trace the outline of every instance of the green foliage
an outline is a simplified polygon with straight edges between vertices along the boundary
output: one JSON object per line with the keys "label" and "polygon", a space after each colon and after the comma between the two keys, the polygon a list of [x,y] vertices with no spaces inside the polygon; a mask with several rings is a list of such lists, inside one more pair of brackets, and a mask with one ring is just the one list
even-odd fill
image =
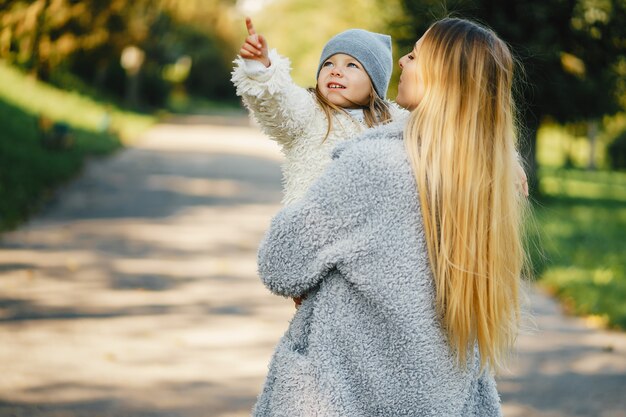
{"label": "green foliage", "polygon": [[626,173],[597,172],[543,169],[541,173],[546,198],[540,201],[536,210],[540,249],[534,253],[539,283],[549,289],[561,299],[568,310],[576,314],[599,316],[608,326],[626,329],[626,305],[623,301],[626,297],[626,246],[623,239],[626,234]]}
{"label": "green foliage", "polygon": [[195,25],[183,25],[168,13],[162,13],[150,30],[151,34],[143,44],[142,47],[153,60],[159,70],[158,76],[162,80],[166,79],[164,69],[171,63],[175,63],[184,58],[191,59],[191,64],[188,73],[184,78],[172,83],[172,85],[183,83],[188,91],[193,91],[198,95],[216,100],[234,101],[234,90],[230,82],[231,59],[226,60],[223,56],[223,51],[229,48],[224,42],[214,37],[209,36],[199,27]]}
{"label": "green foliage", "polygon": [[[588,167],[590,151],[590,143],[583,125],[571,125],[563,126],[546,122],[541,127],[538,132],[537,145],[537,159],[541,167],[549,167],[556,168],[560,167],[571,168],[584,168]],[[605,152],[608,143],[612,139],[604,132],[597,137],[595,165],[603,170],[609,167]]]}
{"label": "green foliage", "polygon": [[[80,169],[88,156],[106,154],[121,146],[120,137],[125,140],[135,137],[153,122],[153,118],[119,110],[105,102],[98,102],[74,92],[64,92],[32,79],[13,68],[0,64],[0,115],[2,126],[0,130],[0,230],[12,228],[38,208],[55,187],[73,177]],[[71,145],[68,149],[52,150],[42,146],[42,133],[37,123],[42,116],[69,125]],[[107,130],[103,124],[105,117],[109,117],[112,123]]]}
{"label": "green foliage", "polygon": [[524,125],[522,145],[522,154],[526,159],[531,185],[537,189],[536,133],[541,123],[548,117],[560,123],[583,122],[601,119],[604,115],[618,113],[626,88],[626,3],[622,0],[528,0],[506,1],[480,0],[402,0],[406,15],[398,23],[403,30],[392,33],[399,42],[411,46],[433,21],[449,15],[473,19],[490,27],[503,39],[509,43],[520,64],[518,73],[517,98],[520,117]]}
{"label": "green foliage", "polygon": [[611,163],[611,168],[617,170],[626,170],[626,130],[624,130],[614,138],[613,142],[609,145],[608,149],[608,153]]}
{"label": "green foliage", "polygon": [[[28,1],[15,0],[7,8],[0,8],[0,58],[30,71],[40,79],[56,82],[62,88],[72,87],[63,83],[68,77],[58,75],[68,72],[81,78],[83,82],[120,100],[126,98],[131,105],[136,105],[134,90],[137,84],[141,106],[163,106],[171,91],[183,81],[188,89],[205,98],[234,100],[234,93],[229,80],[230,62],[234,53],[224,19],[235,5],[229,0],[85,0],[78,2],[71,0],[44,0]],[[121,53],[129,46],[137,47],[146,54],[137,78],[127,76],[120,62]],[[168,80],[166,68],[186,57],[192,60],[191,72],[186,80]]]}
{"label": "green foliage", "polygon": [[[593,119],[618,111],[620,95],[616,94],[617,86],[625,79],[616,68],[626,57],[626,3],[620,0],[520,0],[513,2],[495,2],[491,0],[454,0],[442,1],[404,0],[404,4],[407,11],[407,20],[415,29],[414,34],[421,34],[432,21],[449,14],[470,18],[483,22],[493,29],[505,40],[511,44],[513,50],[520,60],[526,74],[527,90],[523,97],[522,105],[527,106],[539,119],[549,115],[562,123]],[[411,43],[415,41],[416,36],[411,36],[406,42]]]}
{"label": "green foliage", "polygon": [[80,169],[84,157],[89,154],[97,154],[109,152],[120,145],[114,136],[74,129],[71,134],[74,144],[70,149],[61,151],[47,150],[41,144],[40,133],[37,128],[37,117],[17,107],[0,100],[0,118],[4,127],[0,132],[0,204],[0,231],[14,226],[37,208],[54,186],[67,180]]}
{"label": "green foliage", "polygon": [[[626,313],[622,301],[626,293],[626,259],[623,241],[626,234],[626,173],[563,168],[568,158],[572,166],[586,167],[589,142],[585,138],[577,135],[576,129],[567,128],[554,124],[545,124],[539,131],[537,146],[537,157],[540,163],[541,189],[542,198],[535,204],[536,228],[531,247],[536,276],[540,284],[559,297],[570,313],[595,316],[603,324],[626,329]],[[620,131],[626,120],[623,114],[603,120],[607,130],[601,141],[604,147],[610,139],[609,133]]]}
{"label": "green foliage", "polygon": [[97,131],[106,112],[110,113],[114,130],[118,133],[123,141],[129,142],[153,123],[153,118],[120,109],[107,102],[95,100],[77,91],[63,91],[47,84],[28,78],[21,72],[0,62],[0,77],[3,81],[0,85],[0,99],[22,109],[26,112],[35,115],[42,114],[56,121],[65,122],[74,127],[88,131]]}

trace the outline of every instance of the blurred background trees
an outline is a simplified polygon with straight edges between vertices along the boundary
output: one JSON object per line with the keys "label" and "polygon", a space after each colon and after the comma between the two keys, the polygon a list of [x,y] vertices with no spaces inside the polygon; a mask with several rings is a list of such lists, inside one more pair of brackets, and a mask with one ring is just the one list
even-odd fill
{"label": "blurred background trees", "polygon": [[615,114],[624,108],[626,97],[626,0],[519,0],[515,1],[479,0],[420,1],[416,0],[402,0],[405,13],[396,26],[405,29],[395,37],[402,46],[411,44],[415,35],[423,32],[434,19],[448,15],[468,17],[488,25],[510,44],[519,61],[522,74],[518,88],[519,117],[525,132],[523,143],[529,170],[536,180],[536,136],[541,123],[545,121],[554,121],[568,126],[577,133],[581,131],[589,138],[588,168],[596,168],[596,140],[603,117]]}
{"label": "blurred background trees", "polygon": [[[524,74],[518,86],[520,119],[524,128],[527,161],[531,172],[536,172],[536,134],[542,122],[555,122],[567,127],[574,135],[588,137],[589,149],[586,165],[592,169],[605,158],[596,151],[598,138],[607,132],[605,118],[623,111],[626,100],[626,0],[521,0],[513,2],[490,0],[357,0],[350,1],[312,0],[0,0],[0,59],[30,72],[33,76],[64,88],[85,90],[124,101],[130,106],[161,107],[184,100],[190,90],[197,97],[216,102],[232,102],[236,100],[229,81],[231,62],[245,33],[242,21],[244,14],[250,14],[271,45],[292,60],[295,80],[304,85],[313,85],[319,52],[329,37],[347,28],[358,27],[391,34],[396,44],[395,57],[403,54],[434,20],[449,15],[469,17],[485,23],[512,45]],[[393,81],[389,97],[395,97],[395,85]],[[565,163],[573,164],[575,159],[567,155]],[[619,154],[621,147],[610,148]]]}
{"label": "blurred background trees", "polygon": [[[395,57],[401,56],[434,20],[450,15],[472,18],[492,28],[510,44],[520,64],[517,91],[523,151],[535,192],[539,192],[537,137],[542,126],[557,126],[573,139],[559,143],[561,159],[557,164],[572,167],[625,169],[626,155],[626,115],[626,0],[520,0],[516,1],[474,0],[181,0],[0,0],[0,59],[60,88],[79,91],[112,100],[131,108],[194,111],[208,102],[212,108],[238,103],[229,79],[233,59],[245,35],[243,15],[252,16],[259,31],[265,34],[270,44],[292,60],[294,80],[305,86],[313,86],[320,49],[330,37],[346,28],[357,27],[391,34],[396,45]],[[388,97],[394,98],[398,70],[396,66]]]}
{"label": "blurred background trees", "polygon": [[[235,51],[230,12],[235,1],[220,0],[48,0],[24,1],[0,1],[0,58],[30,72],[33,76],[64,88],[85,89],[126,100],[130,106],[164,106],[174,89],[193,91],[199,96],[216,101],[234,101],[234,94],[229,84],[230,63]],[[122,54],[126,49],[128,59],[142,59],[136,68],[123,68]]]}

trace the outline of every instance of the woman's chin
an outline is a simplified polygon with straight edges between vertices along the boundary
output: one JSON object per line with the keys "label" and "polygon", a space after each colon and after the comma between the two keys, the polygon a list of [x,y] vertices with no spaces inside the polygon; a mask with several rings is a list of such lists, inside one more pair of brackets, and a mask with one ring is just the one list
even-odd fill
{"label": "woman's chin", "polygon": [[395,100],[396,104],[406,109],[407,108],[407,104],[403,97],[400,95],[398,95]]}
{"label": "woman's chin", "polygon": [[396,98],[395,103],[401,107],[407,110],[411,111],[415,109],[417,107],[418,103],[415,102],[410,100],[406,100],[403,96],[399,95]]}

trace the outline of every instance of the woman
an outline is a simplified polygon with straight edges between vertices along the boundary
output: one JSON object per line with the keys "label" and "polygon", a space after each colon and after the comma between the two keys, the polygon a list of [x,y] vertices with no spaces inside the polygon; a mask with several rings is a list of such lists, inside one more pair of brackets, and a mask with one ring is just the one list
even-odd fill
{"label": "woman", "polygon": [[274,354],[265,386],[254,409],[254,416],[447,416],[501,416],[500,404],[491,371],[498,369],[515,339],[519,312],[518,288],[524,256],[520,233],[521,213],[525,199],[517,186],[512,90],[513,61],[506,45],[491,31],[466,20],[445,19],[432,25],[410,53],[400,59],[401,74],[397,103],[412,111],[408,119],[374,129],[355,141],[341,145],[334,153],[334,161],[302,200],[284,209],[276,216],[259,251],[259,270],[262,280],[275,293],[290,297],[306,296]]}

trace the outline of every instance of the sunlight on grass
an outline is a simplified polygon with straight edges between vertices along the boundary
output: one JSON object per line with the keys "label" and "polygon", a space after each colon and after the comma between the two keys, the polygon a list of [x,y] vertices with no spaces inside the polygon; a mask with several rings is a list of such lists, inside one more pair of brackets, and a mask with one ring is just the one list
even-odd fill
{"label": "sunlight on grass", "polygon": [[540,166],[550,166],[554,167],[561,166],[565,163],[565,152],[568,142],[572,137],[564,131],[560,126],[552,125],[548,126],[543,126],[538,130],[537,149],[537,156]]}
{"label": "sunlight on grass", "polygon": [[566,196],[590,199],[608,199],[618,201],[626,202],[626,178],[623,179],[619,177],[626,177],[624,174],[615,175],[615,182],[603,182],[593,178],[578,179],[571,175],[566,171],[561,173],[557,172],[542,171],[541,176],[541,187],[542,193],[549,195],[562,195]]}
{"label": "sunlight on grass", "polygon": [[0,77],[3,81],[0,85],[0,98],[13,105],[22,109],[26,112],[35,115],[42,114],[56,121],[63,121],[76,128],[95,132],[99,131],[107,111],[111,112],[112,126],[119,134],[123,142],[130,142],[154,123],[154,117],[125,111],[106,103],[98,102],[77,92],[71,92],[60,90],[44,83],[37,81],[26,76],[18,70],[0,62]]}
{"label": "sunlight on grass", "polygon": [[[589,162],[590,144],[586,132],[586,126],[584,125],[566,127],[552,123],[543,123],[537,134],[537,159],[539,166],[552,168],[561,167],[571,167],[586,168]],[[598,132],[595,147],[595,155],[594,162],[598,168],[608,168],[607,149],[608,145],[616,133],[626,128],[626,115],[618,115],[604,118],[603,123],[604,129]]]}
{"label": "sunlight on grass", "polygon": [[603,323],[611,327],[626,328],[626,305],[623,301],[626,294],[626,282],[624,278],[624,269],[614,265],[613,270],[602,267],[595,269],[589,269],[574,267],[554,267],[546,271],[542,278],[541,284],[549,289],[562,300],[566,310],[574,314],[591,315],[603,318]]}
{"label": "sunlight on grass", "polygon": [[565,156],[568,152],[575,166],[585,166],[589,143],[568,135],[565,129],[555,126],[545,126],[541,131],[537,146],[539,160],[543,167],[540,171],[542,199],[535,203],[538,249],[532,250],[538,283],[558,297],[569,313],[593,317],[594,323],[616,328],[626,329],[626,219],[626,172],[618,172],[560,168],[565,162]]}
{"label": "sunlight on grass", "polygon": [[[626,228],[626,206],[611,208],[600,210],[596,207],[583,207],[580,203],[568,204],[561,202],[553,202],[549,206],[537,210],[540,230],[541,247],[546,259],[536,261],[539,282],[562,300],[567,310],[576,314],[606,316],[608,326],[626,329],[626,251],[624,243],[624,232]],[[620,215],[612,217],[614,213]]]}
{"label": "sunlight on grass", "polygon": [[[108,154],[126,143],[131,142],[156,121],[154,117],[121,110],[109,103],[99,101],[76,92],[65,91],[35,80],[0,61],[0,119],[3,125],[0,134],[0,231],[17,226],[40,207],[56,187],[75,176],[89,157]],[[48,132],[52,131],[55,122],[63,132],[61,146],[50,146]]]}

